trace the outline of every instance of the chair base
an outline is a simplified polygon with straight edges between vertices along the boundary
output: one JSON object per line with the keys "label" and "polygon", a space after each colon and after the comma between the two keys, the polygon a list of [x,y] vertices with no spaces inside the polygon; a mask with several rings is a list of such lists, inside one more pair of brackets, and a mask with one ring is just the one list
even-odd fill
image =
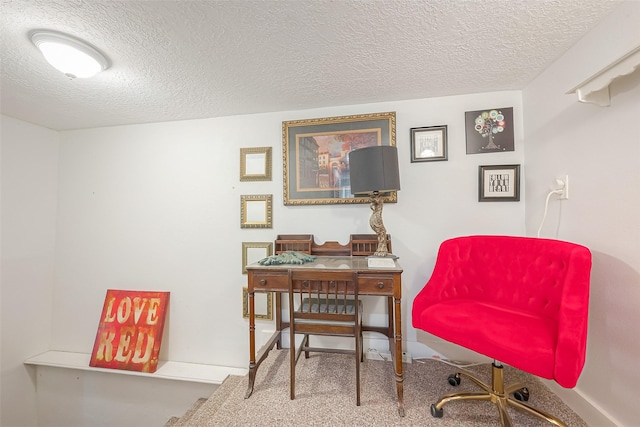
{"label": "chair base", "polygon": [[[453,385],[458,385],[460,382],[460,376],[467,378],[484,390],[484,392],[476,393],[465,392],[449,394],[441,397],[436,403],[431,405],[431,412],[432,416],[439,418],[443,416],[443,406],[449,402],[470,400],[491,401],[496,405],[499,412],[501,425],[504,427],[512,427],[513,423],[507,409],[508,407],[512,407],[529,414],[546,420],[550,423],[560,427],[568,427],[562,421],[550,414],[541,410],[528,405],[520,401],[510,397],[511,393],[517,392],[522,389],[526,390],[524,384],[520,383],[511,384],[505,388],[503,366],[495,361],[492,364],[492,384],[488,385],[472,375],[465,372],[459,372],[449,378],[449,382]],[[523,400],[528,400],[528,393],[526,393]]]}

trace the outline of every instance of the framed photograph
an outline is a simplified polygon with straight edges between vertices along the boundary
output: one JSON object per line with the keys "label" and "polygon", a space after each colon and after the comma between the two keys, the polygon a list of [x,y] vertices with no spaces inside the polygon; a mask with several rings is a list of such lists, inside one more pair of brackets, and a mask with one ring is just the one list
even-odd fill
{"label": "framed photograph", "polygon": [[[351,194],[348,155],[352,150],[377,145],[396,146],[395,112],[379,113],[283,122],[284,205],[311,205],[369,203],[369,197],[355,197]],[[397,191],[384,196],[384,202],[397,203]]]}
{"label": "framed photograph", "polygon": [[[255,309],[254,318],[256,319],[269,320],[273,320],[272,293],[270,292],[254,292],[254,311]],[[242,298],[243,302],[243,318],[249,318],[249,303],[248,288],[244,286],[242,290],[243,294]]]}
{"label": "framed photograph", "polygon": [[273,251],[273,242],[242,242],[242,274],[247,274],[246,266],[256,262],[271,255]]}
{"label": "framed photograph", "polygon": [[474,111],[465,112],[466,150],[466,154],[471,154],[514,151],[514,132],[513,107],[505,107]]}
{"label": "framed photograph", "polygon": [[491,166],[479,166],[479,202],[498,201],[520,201],[520,165],[493,165]]}
{"label": "framed photograph", "polygon": [[272,228],[272,195],[241,195],[241,228]]}
{"label": "framed photograph", "polygon": [[448,159],[447,155],[447,125],[440,126],[410,128],[411,152],[411,162],[444,161]]}
{"label": "framed photograph", "polygon": [[272,177],[272,147],[253,147],[249,148],[240,148],[240,181],[271,181]]}

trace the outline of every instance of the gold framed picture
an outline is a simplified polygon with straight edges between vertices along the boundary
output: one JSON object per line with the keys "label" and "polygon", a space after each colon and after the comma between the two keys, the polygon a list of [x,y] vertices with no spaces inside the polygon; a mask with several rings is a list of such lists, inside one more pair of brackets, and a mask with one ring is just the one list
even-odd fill
{"label": "gold framed picture", "polygon": [[[283,145],[284,205],[312,205],[370,203],[369,197],[356,197],[351,193],[348,155],[351,151],[361,148],[378,145],[396,146],[395,112],[379,113],[290,121],[283,122]],[[384,196],[384,203],[397,202],[397,191]]]}

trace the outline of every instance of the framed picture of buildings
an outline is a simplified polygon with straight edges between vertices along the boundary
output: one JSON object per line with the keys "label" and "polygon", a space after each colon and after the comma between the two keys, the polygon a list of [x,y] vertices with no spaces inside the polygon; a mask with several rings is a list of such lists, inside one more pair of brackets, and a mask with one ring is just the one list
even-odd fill
{"label": "framed picture of buildings", "polygon": [[[283,143],[284,205],[312,205],[369,203],[369,197],[354,197],[350,190],[349,162],[348,153],[357,149],[377,145],[396,146],[395,112],[369,114],[290,121],[283,122]],[[385,202],[397,202],[397,192],[393,192],[383,198]]]}

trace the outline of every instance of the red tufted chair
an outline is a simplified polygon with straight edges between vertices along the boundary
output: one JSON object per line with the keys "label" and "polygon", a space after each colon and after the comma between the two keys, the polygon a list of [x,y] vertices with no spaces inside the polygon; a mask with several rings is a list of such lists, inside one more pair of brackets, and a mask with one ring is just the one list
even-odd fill
{"label": "red tufted chair", "polygon": [[412,321],[414,327],[494,359],[492,366],[492,384],[486,384],[466,372],[459,372],[449,377],[449,383],[454,386],[459,385],[461,377],[468,378],[484,390],[480,393],[455,393],[444,396],[430,406],[433,417],[443,417],[443,405],[456,400],[480,400],[491,401],[497,405],[502,426],[513,425],[506,407],[513,407],[544,419],[558,426],[565,426],[560,420],[549,414],[524,403],[530,397],[524,384],[504,385],[502,363],[543,378],[552,379],[565,388],[575,387],[585,361],[587,332],[591,253],[586,247],[562,241],[536,238],[504,236],[469,236],[450,239],[441,244],[432,276],[413,302]]}

